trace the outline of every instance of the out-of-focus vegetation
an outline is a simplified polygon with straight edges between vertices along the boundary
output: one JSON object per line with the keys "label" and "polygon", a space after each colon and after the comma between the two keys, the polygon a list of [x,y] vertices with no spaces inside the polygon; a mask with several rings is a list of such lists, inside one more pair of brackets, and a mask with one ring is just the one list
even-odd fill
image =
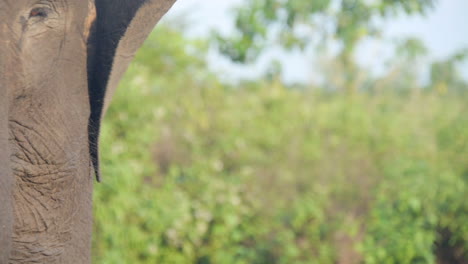
{"label": "out-of-focus vegetation", "polygon": [[235,24],[237,31],[234,35],[225,37],[217,34],[217,37],[221,52],[227,55],[234,61],[243,62],[254,60],[262,53],[264,49],[273,43],[277,43],[285,49],[292,49],[296,48],[303,49],[312,45],[316,48],[327,48],[331,42],[338,42],[340,48],[339,57],[349,63],[353,61],[351,57],[354,50],[361,40],[367,38],[380,38],[382,31],[382,20],[393,18],[403,13],[408,15],[419,14],[424,14],[433,7],[436,0],[316,0],[245,0],[246,4],[235,9]]}
{"label": "out-of-focus vegetation", "polygon": [[[338,59],[330,59],[324,69],[325,83],[321,85],[285,85],[277,74],[255,81],[225,84],[209,71],[203,56],[208,48],[206,41],[189,40],[177,29],[161,25],[138,54],[115,97],[105,121],[101,145],[104,180],[95,189],[95,221],[93,251],[94,263],[195,263],[199,264],[264,263],[344,264],[363,263],[464,263],[468,258],[468,86],[455,68],[463,57],[463,51],[444,61],[434,62],[429,83],[421,85],[416,82],[417,76],[408,67],[412,57],[401,55],[390,72],[380,77],[371,77],[363,70],[353,84],[356,88],[354,93],[342,92],[349,83],[343,77],[347,72]],[[412,48],[419,43],[405,43]],[[452,65],[449,72],[445,65]]]}

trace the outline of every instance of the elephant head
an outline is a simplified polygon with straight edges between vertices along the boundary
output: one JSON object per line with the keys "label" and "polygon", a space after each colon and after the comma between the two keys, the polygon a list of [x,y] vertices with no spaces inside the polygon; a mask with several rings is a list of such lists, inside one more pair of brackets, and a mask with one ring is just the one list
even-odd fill
{"label": "elephant head", "polygon": [[117,85],[137,50],[155,25],[176,0],[0,0],[0,263],[90,263],[92,216],[92,197],[93,175],[99,177],[98,140],[100,123]]}

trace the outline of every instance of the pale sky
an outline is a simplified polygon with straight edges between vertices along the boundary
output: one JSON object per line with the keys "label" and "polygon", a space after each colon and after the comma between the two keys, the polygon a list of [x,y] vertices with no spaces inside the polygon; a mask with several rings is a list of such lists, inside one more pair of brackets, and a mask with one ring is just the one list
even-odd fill
{"label": "pale sky", "polygon": [[[442,58],[464,47],[468,47],[468,0],[438,0],[436,7],[425,17],[400,18],[387,23],[386,36],[393,38],[408,35],[417,36],[423,40],[434,58]],[[169,20],[181,15],[190,23],[189,36],[206,36],[213,28],[222,32],[233,32],[232,18],[229,11],[233,6],[242,4],[243,0],[178,0],[168,15]],[[271,58],[279,58],[283,63],[283,67],[285,80],[291,82],[297,81],[306,82],[311,79],[313,68],[310,58],[314,54],[308,54],[309,58],[300,53],[285,54],[277,50],[271,50],[259,60],[258,64],[247,67],[243,67],[233,64],[212,52],[208,58],[213,69],[219,73],[224,73],[225,78],[233,80],[240,78],[254,78],[261,74],[265,68],[269,65]],[[361,65],[378,68],[381,58],[391,56],[388,48],[381,44],[371,43],[360,49],[358,57],[362,58]],[[463,73],[468,75],[468,66],[464,65]]]}

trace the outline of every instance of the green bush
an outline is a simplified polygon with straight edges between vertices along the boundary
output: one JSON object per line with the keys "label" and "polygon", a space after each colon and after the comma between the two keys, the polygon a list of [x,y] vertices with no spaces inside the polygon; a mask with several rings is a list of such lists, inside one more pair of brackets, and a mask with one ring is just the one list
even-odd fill
{"label": "green bush", "polygon": [[421,93],[404,96],[388,94],[358,94],[350,95],[290,89],[275,81],[229,86],[221,83],[207,71],[202,58],[206,45],[202,42],[189,41],[176,31],[162,27],[145,45],[130,68],[106,117],[101,144],[104,182],[95,186],[95,222],[93,256],[95,263],[321,263],[435,263],[442,240],[442,233],[450,235],[449,243],[459,259],[466,258],[468,250],[468,205],[466,201],[468,174],[468,124],[466,98]]}

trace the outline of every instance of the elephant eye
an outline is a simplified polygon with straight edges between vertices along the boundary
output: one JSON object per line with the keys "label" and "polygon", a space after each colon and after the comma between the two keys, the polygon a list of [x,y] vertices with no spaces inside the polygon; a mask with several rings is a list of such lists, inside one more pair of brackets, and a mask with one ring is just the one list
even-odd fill
{"label": "elephant eye", "polygon": [[50,9],[48,8],[40,7],[38,8],[34,8],[34,9],[30,11],[29,18],[46,18],[50,12]]}

